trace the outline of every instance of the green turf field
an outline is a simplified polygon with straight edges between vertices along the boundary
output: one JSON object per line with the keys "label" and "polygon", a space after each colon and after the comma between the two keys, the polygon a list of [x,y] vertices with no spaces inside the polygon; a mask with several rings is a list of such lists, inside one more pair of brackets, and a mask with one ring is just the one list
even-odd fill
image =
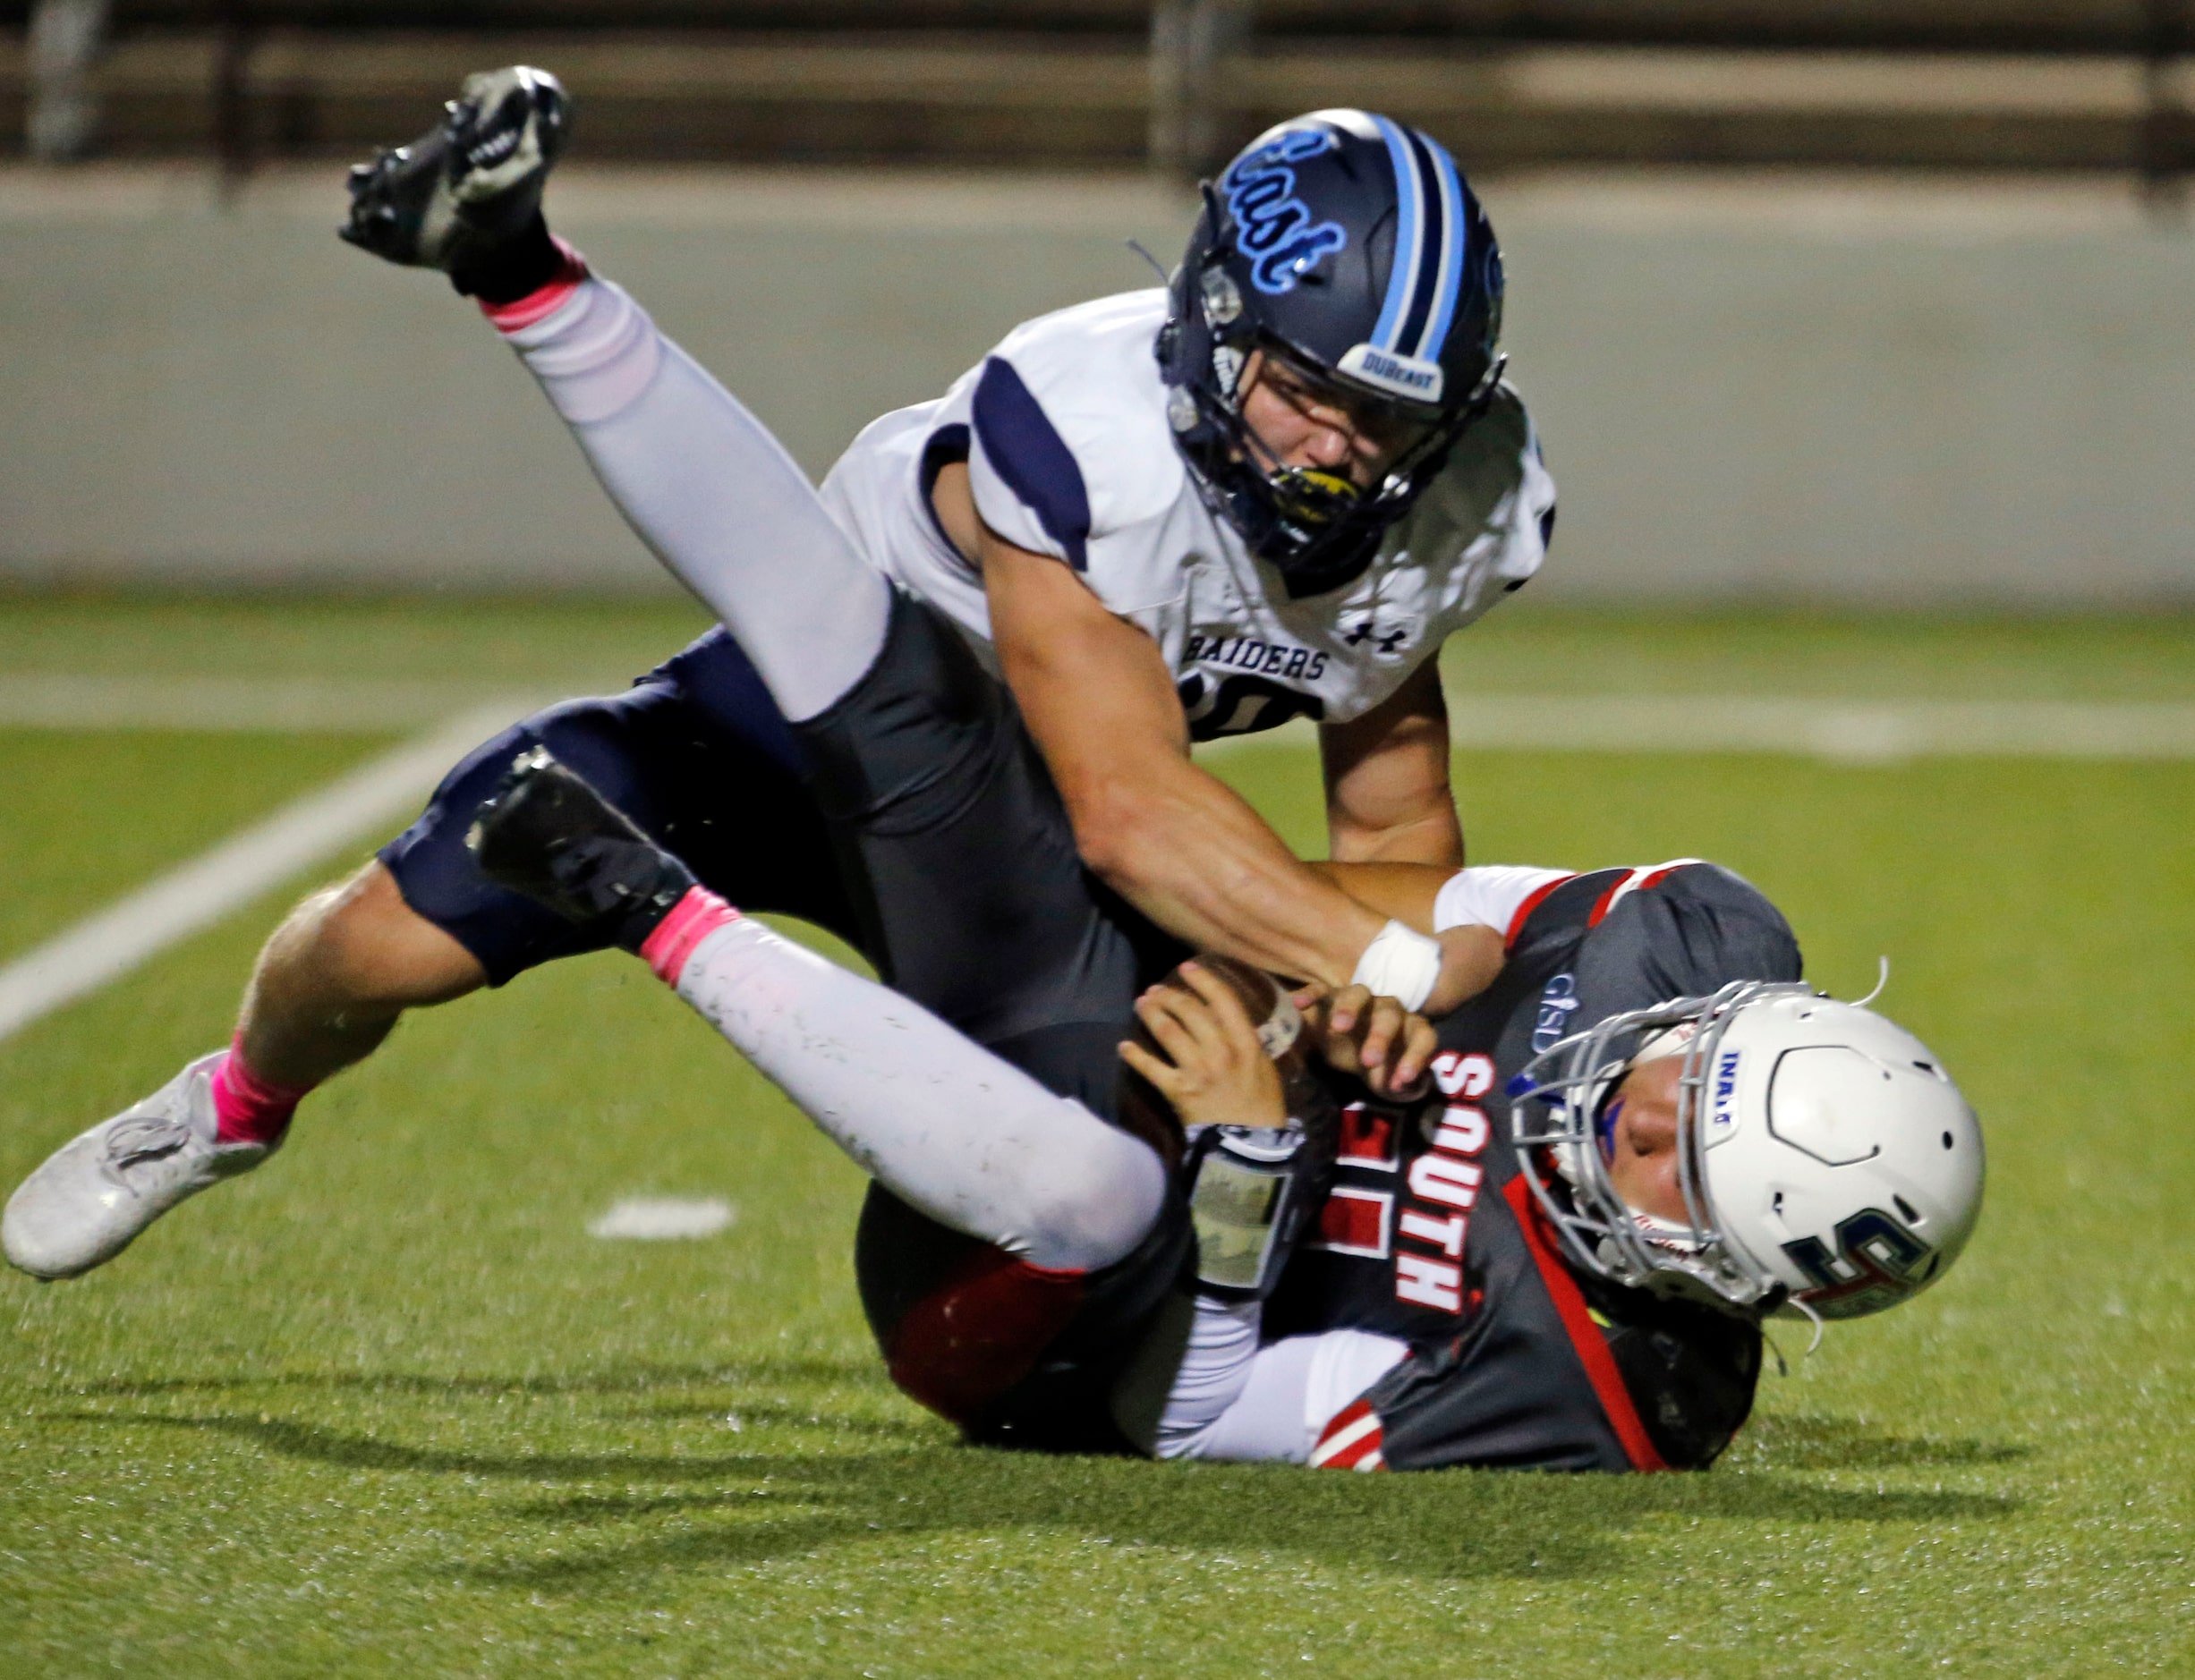
{"label": "green turf field", "polygon": [[[2195,1137],[2183,1092],[2195,1056],[2195,765],[1951,759],[1854,768],[1788,758],[1462,752],[1457,772],[1476,856],[1585,867],[1706,854],[1739,868],[1786,907],[1821,984],[1853,994],[1892,956],[1887,1007],[1939,1049],[1985,1117],[1992,1171],[1983,1226],[1957,1273],[1910,1310],[1832,1331],[1821,1353],[1764,1381],[1757,1419],[1716,1471],[1662,1478],[1361,1477],[1294,1470],[1017,1458],[965,1450],[881,1379],[854,1306],[847,1251],[859,1176],[628,959],[588,958],[408,1023],[382,1056],[313,1099],[276,1163],[183,1209],[101,1273],[62,1286],[0,1278],[0,1675],[1346,1676],[2181,1675],[2195,1672]],[[1493,689],[2157,700],[2195,698],[2195,624],[2183,621],[1877,624],[1854,619],[1631,620],[1541,612],[1463,638],[1454,679]],[[650,662],[693,626],[685,608],[20,600],[0,602],[0,670],[441,675],[474,645],[495,682],[590,684]],[[0,961],[382,744],[379,737],[0,733]],[[220,1040],[280,893],[103,993],[0,1044],[0,1180]],[[603,1243],[584,1226],[617,1197],[650,1192],[728,1196],[737,1223],[701,1243]],[[1251,747],[1226,767],[1299,843],[1316,840],[1313,767],[1295,751]]]}

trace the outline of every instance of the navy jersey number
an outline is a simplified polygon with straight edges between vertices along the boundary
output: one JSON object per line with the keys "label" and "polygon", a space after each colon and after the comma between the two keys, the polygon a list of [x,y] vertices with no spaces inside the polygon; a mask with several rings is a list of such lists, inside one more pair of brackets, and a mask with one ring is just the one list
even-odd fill
{"label": "navy jersey number", "polygon": [[1216,681],[1200,672],[1188,675],[1178,686],[1178,692],[1188,721],[1192,740],[1201,742],[1272,730],[1300,716],[1323,720],[1323,700],[1255,675],[1234,674]]}

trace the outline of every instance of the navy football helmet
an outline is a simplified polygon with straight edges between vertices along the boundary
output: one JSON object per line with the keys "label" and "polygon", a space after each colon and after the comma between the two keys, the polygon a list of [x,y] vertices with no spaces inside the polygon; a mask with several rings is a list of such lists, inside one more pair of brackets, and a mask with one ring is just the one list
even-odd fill
{"label": "navy football helmet", "polygon": [[[1256,553],[1280,570],[1294,598],[1324,593],[1361,575],[1387,530],[1441,469],[1458,437],[1492,400],[1503,365],[1495,353],[1503,286],[1493,230],[1449,153],[1425,133],[1362,110],[1312,112],[1266,132],[1204,188],[1204,207],[1181,267],[1170,280],[1170,318],[1158,343],[1171,427],[1206,496]],[[1242,420],[1242,375],[1254,351],[1286,364],[1297,384],[1335,395],[1401,443],[1381,483],[1365,488],[1339,473],[1282,465]]]}

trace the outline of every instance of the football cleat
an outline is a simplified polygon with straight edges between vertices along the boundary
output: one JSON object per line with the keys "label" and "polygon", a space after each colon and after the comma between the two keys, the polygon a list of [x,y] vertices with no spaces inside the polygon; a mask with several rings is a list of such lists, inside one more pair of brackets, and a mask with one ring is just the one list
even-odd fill
{"label": "football cleat", "polygon": [[467,844],[488,878],[546,905],[565,919],[634,952],[696,882],[684,864],[659,848],[589,784],[539,745],[516,756],[495,793],[481,806],[467,836]]}
{"label": "football cleat", "polygon": [[515,245],[549,247],[539,210],[547,176],[563,150],[568,130],[568,101],[559,81],[549,72],[523,65],[470,75],[439,125],[409,145],[396,148],[349,173],[349,218],[338,231],[343,239],[398,265],[435,268],[449,274],[462,293],[477,290],[472,281]]}
{"label": "football cleat", "polygon": [[272,1150],[259,1143],[223,1143],[218,1140],[210,1080],[224,1054],[218,1051],[192,1062],[160,1090],[122,1113],[86,1131],[52,1155],[17,1188],[0,1217],[0,1246],[11,1265],[48,1281],[78,1276],[112,1259],[161,1215],[205,1188],[257,1167]]}

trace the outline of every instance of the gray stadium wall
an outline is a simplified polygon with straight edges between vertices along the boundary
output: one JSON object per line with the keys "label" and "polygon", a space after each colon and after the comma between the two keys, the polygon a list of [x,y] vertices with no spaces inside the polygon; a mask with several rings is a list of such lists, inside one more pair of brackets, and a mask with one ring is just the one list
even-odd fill
{"label": "gray stadium wall", "polygon": [[[1555,560],[1536,593],[1575,598],[2109,607],[2195,601],[2195,236],[2143,218],[2123,186],[1534,177],[1485,183],[1511,276],[1507,343],[1563,493]],[[511,356],[436,276],[390,272],[334,241],[338,173],[263,178],[224,205],[199,174],[101,169],[0,173],[0,582],[413,588],[664,588]],[[590,174],[558,185],[557,219],[820,472],[869,417],[933,394],[1020,318],[1089,295],[1149,283],[1129,235],[1169,259],[1187,225],[1187,201],[1140,182]]]}

